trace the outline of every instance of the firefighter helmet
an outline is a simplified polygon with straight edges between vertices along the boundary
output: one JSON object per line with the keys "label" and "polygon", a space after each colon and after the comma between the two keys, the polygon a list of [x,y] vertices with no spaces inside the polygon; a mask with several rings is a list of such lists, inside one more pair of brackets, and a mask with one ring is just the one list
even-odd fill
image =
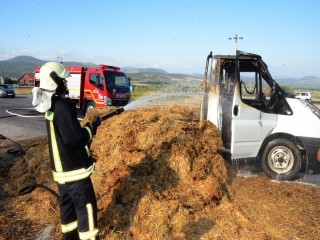
{"label": "firefighter helmet", "polygon": [[61,63],[57,62],[46,62],[40,69],[40,88],[45,90],[52,91],[56,90],[59,85],[64,83],[63,82],[63,78],[64,79],[70,76],[70,74],[67,70]]}
{"label": "firefighter helmet", "polygon": [[42,113],[48,111],[51,107],[51,99],[54,94],[59,95],[68,93],[68,89],[65,85],[64,80],[65,78],[70,76],[70,74],[61,63],[57,62],[46,62],[40,69],[40,86],[34,88],[32,92],[33,94],[33,99],[32,104],[36,110]]}

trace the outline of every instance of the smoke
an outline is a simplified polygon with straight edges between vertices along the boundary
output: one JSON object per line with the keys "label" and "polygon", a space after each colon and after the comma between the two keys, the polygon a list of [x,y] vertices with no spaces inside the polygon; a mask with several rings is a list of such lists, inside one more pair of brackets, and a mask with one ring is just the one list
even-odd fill
{"label": "smoke", "polygon": [[51,233],[53,232],[54,226],[55,225],[50,225],[46,227],[38,232],[35,238],[37,240],[49,240],[53,239],[53,237]]}

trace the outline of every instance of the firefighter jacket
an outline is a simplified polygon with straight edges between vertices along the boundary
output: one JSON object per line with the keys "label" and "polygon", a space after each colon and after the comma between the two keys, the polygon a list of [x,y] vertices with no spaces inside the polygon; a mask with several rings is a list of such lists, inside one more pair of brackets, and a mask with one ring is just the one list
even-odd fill
{"label": "firefighter jacket", "polygon": [[88,145],[92,138],[92,131],[90,127],[86,126],[82,128],[77,118],[76,108],[74,104],[70,101],[57,96],[53,96],[51,108],[45,114],[48,137],[50,160],[54,181],[62,184],[79,180],[84,179],[90,176],[94,170],[94,162],[91,156]]}

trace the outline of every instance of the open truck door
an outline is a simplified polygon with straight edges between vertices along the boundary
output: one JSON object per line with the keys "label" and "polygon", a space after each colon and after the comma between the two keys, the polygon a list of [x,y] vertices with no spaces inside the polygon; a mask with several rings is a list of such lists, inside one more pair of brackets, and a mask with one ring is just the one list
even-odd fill
{"label": "open truck door", "polygon": [[[223,56],[217,55],[213,57],[211,53],[207,59],[206,69],[203,84],[203,92],[201,108],[202,115],[206,113],[202,118],[210,121],[214,124],[219,128],[221,137],[223,140],[223,148],[224,153],[229,154],[231,153],[231,129],[232,107],[234,91],[235,81],[235,58],[231,56]],[[207,110],[202,110],[203,108],[207,108]]]}

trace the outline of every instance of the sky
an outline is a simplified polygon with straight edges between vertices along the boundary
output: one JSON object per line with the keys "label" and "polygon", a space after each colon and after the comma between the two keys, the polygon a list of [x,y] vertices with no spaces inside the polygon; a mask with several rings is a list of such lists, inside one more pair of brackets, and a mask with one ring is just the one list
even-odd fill
{"label": "sky", "polygon": [[[267,64],[273,77],[287,77],[300,78],[308,76],[320,77],[320,0],[270,0],[266,1],[248,0],[140,0],[54,0],[0,0],[0,61],[7,60],[17,56],[30,56],[43,60],[54,61],[61,56],[65,62],[70,61],[91,62],[97,64],[107,64],[120,67],[159,68],[171,73],[179,73],[190,74],[196,73],[203,74],[207,55],[212,51],[213,55],[220,54],[235,54],[235,49],[260,55]],[[237,44],[234,39],[236,35],[244,39],[238,39]]]}

